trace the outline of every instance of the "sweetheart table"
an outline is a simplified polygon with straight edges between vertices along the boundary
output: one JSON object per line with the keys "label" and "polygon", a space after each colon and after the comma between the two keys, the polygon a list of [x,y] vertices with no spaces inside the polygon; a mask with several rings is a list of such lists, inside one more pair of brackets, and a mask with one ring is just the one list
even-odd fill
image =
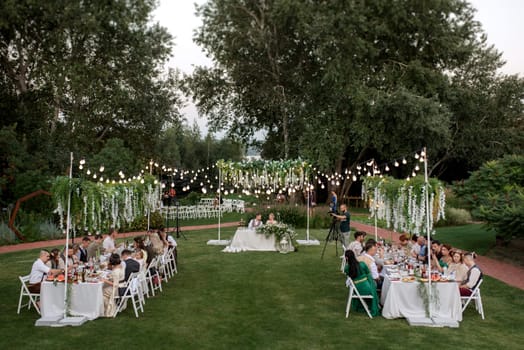
{"label": "sweetheart table", "polygon": [[258,233],[253,229],[243,228],[239,228],[232,239],[230,245],[225,248],[222,252],[229,252],[234,253],[246,251],[278,251],[277,246],[274,234],[267,236],[264,234]]}

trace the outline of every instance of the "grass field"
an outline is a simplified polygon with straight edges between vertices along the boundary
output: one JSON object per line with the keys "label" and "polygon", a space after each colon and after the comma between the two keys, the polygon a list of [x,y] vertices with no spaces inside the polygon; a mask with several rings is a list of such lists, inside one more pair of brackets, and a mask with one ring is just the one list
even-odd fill
{"label": "grass field", "polygon": [[[38,316],[34,311],[23,310],[20,315],[16,314],[19,291],[18,275],[28,274],[38,251],[30,251],[0,255],[0,325],[0,349],[99,349],[103,348],[134,349],[361,349],[416,349],[430,346],[455,347],[462,349],[520,349],[524,340],[522,329],[524,322],[524,292],[487,277],[482,288],[486,318],[483,322],[472,306],[467,310],[459,329],[410,327],[404,319],[390,320],[378,317],[371,320],[364,314],[352,312],[348,320],[343,315],[348,290],[344,286],[344,278],[338,269],[340,262],[333,243],[328,244],[322,261],[320,257],[323,246],[300,247],[298,252],[285,255],[271,252],[221,253],[222,247],[205,245],[207,240],[216,238],[216,230],[186,232],[187,240],[179,240],[179,275],[164,286],[164,293],[146,301],[144,314],[137,320],[130,307],[114,319],[98,319],[76,328],[50,328],[33,326]],[[311,231],[313,237],[324,239],[325,231]],[[233,236],[233,229],[223,229],[223,236],[227,238]],[[299,238],[305,237],[304,231],[299,231]]]}

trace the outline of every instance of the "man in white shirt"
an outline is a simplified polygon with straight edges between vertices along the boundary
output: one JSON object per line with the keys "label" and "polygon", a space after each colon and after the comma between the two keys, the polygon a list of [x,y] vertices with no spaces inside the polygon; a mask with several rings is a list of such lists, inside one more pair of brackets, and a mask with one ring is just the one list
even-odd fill
{"label": "man in white shirt", "polygon": [[253,230],[263,225],[262,220],[262,215],[259,213],[257,213],[254,219],[250,220],[249,225],[248,223],[248,228]]}
{"label": "man in white shirt", "polygon": [[50,258],[50,253],[46,250],[41,250],[39,256],[39,258],[33,263],[30,275],[28,286],[29,291],[33,293],[40,293],[41,282],[43,281],[46,275],[51,275],[58,274],[64,270],[55,269],[51,269],[46,263]]}
{"label": "man in white shirt", "polygon": [[360,256],[363,250],[363,242],[365,238],[366,234],[364,231],[355,231],[354,236],[355,240],[350,243],[347,249],[347,250],[351,250],[354,252],[355,256],[356,257]]}
{"label": "man in white shirt", "polygon": [[104,240],[102,246],[105,254],[111,253],[115,252],[116,248],[115,244],[115,240],[117,236],[118,232],[116,229],[112,228],[110,232],[106,238]]}

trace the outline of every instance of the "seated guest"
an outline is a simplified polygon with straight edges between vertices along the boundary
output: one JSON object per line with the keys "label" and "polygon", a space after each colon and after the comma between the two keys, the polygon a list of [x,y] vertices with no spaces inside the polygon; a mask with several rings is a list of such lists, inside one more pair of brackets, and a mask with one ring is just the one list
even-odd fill
{"label": "seated guest", "polygon": [[148,253],[146,249],[146,247],[142,238],[143,237],[135,237],[134,239],[134,243],[133,243],[135,251],[135,253],[138,253],[139,251],[142,253],[142,257],[147,265],[149,264],[151,260],[149,258]]}
{"label": "seated guest", "polygon": [[446,244],[442,244],[440,248],[441,256],[440,260],[439,258],[438,260],[436,254],[432,254],[432,269],[435,269],[442,273],[442,271],[443,273],[445,268],[447,269],[452,261],[452,259],[450,253],[452,247],[450,245]]}
{"label": "seated guest", "polygon": [[79,261],[85,263],[88,261],[88,257],[87,250],[91,242],[91,240],[88,236],[84,236],[80,245],[79,246],[78,250],[77,255]]}
{"label": "seated guest", "polygon": [[88,260],[94,259],[98,257],[100,255],[102,247],[102,236],[98,234],[96,234],[93,241],[88,245],[87,252],[87,256]]}
{"label": "seated guest", "polygon": [[132,253],[130,250],[124,249],[122,252],[121,259],[123,260],[122,265],[124,265],[124,281],[127,281],[131,273],[138,272],[140,271],[140,263],[132,258]]}
{"label": "seated guest", "polygon": [[437,240],[432,240],[431,243],[431,252],[436,255],[437,261],[441,259],[442,255],[441,250],[442,244]]}
{"label": "seated guest", "polygon": [[418,242],[418,238],[420,237],[414,234],[413,234],[411,238],[412,243],[411,256],[415,258],[419,255],[420,251],[420,246]]}
{"label": "seated guest", "polygon": [[467,274],[466,278],[460,285],[460,296],[470,296],[475,288],[476,288],[481,281],[483,277],[482,271],[480,269],[475,263],[475,258],[474,253],[466,253],[463,258],[465,265],[469,268]]}
{"label": "seated guest", "polygon": [[135,260],[139,263],[140,267],[140,270],[144,270],[146,266],[146,261],[144,258],[143,252],[142,250],[138,250],[133,254],[134,260]]}
{"label": "seated guest", "polygon": [[356,257],[360,256],[363,250],[363,242],[365,238],[366,234],[364,231],[355,231],[354,236],[355,240],[350,243],[347,249],[353,251]]}
{"label": "seated guest", "polygon": [[[366,263],[357,260],[353,251],[348,249],[345,253],[346,263],[345,270],[346,275],[352,279],[359,293],[363,295],[371,295],[374,297],[370,301],[369,309],[372,316],[376,316],[379,315],[379,300],[375,284],[375,282],[372,277],[369,269]],[[359,300],[353,299],[352,302],[352,307],[359,311],[365,311]]]}
{"label": "seated guest", "polygon": [[123,288],[125,284],[124,276],[125,274],[124,270],[121,264],[121,260],[118,254],[114,253],[110,255],[108,267],[111,271],[111,275],[110,279],[101,279],[104,284],[103,288],[104,306],[104,316],[109,317],[113,317],[116,310],[116,304],[115,299],[119,294],[119,288]]}
{"label": "seated guest", "polygon": [[410,255],[412,248],[412,244],[411,244],[407,234],[401,234],[399,237],[399,241],[398,248],[402,256],[410,256]]}
{"label": "seated guest", "polygon": [[418,253],[417,257],[416,257],[418,261],[425,263],[427,263],[428,259],[427,254],[428,256],[428,251],[425,237],[421,236],[418,236],[417,242],[420,247],[419,253]]}
{"label": "seated guest", "polygon": [[458,250],[454,250],[451,255],[452,257],[452,261],[448,267],[448,275],[454,276],[455,281],[461,282],[465,280],[468,272],[468,267],[463,263],[463,259],[462,252]]}
{"label": "seated guest", "polygon": [[267,219],[266,224],[275,224],[278,222],[275,220],[275,216],[272,212],[271,214],[270,212],[268,220]]}
{"label": "seated guest", "polygon": [[257,213],[254,219],[250,220],[248,227],[250,229],[255,229],[262,226],[263,225],[262,220],[262,215],[259,213]]}
{"label": "seated guest", "polygon": [[151,247],[152,247],[155,254],[156,255],[162,255],[164,252],[164,243],[161,238],[160,235],[159,231],[155,231],[152,230],[148,231],[148,235]]}
{"label": "seated guest", "polygon": [[358,258],[359,261],[364,262],[367,266],[375,283],[376,283],[377,289],[380,289],[382,285],[382,278],[380,277],[377,265],[375,261],[375,256],[377,253],[377,246],[375,240],[368,240],[365,245],[364,251]]}
{"label": "seated guest", "polygon": [[56,248],[55,248],[51,250],[50,257],[46,264],[48,266],[52,269],[61,269],[59,268],[60,260],[60,250]]}
{"label": "seated guest", "polygon": [[33,263],[30,275],[28,284],[28,288],[31,293],[40,293],[41,283],[46,277],[46,275],[54,276],[64,271],[63,270],[57,269],[52,269],[45,263],[51,258],[50,253],[46,250],[41,250],[39,256],[39,258]]}
{"label": "seated guest", "polygon": [[67,258],[68,271],[70,271],[74,268],[78,267],[79,263],[76,256],[74,255],[74,251],[72,247],[68,247],[70,248],[66,251],[65,249],[64,252],[60,255],[59,262],[59,269],[65,270],[66,262],[66,256]]}

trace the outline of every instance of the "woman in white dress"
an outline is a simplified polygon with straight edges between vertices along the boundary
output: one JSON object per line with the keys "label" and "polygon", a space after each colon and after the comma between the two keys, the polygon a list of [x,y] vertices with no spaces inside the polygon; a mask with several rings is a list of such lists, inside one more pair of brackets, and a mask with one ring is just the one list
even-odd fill
{"label": "woman in white dress", "polygon": [[272,212],[271,214],[270,212],[268,220],[266,221],[266,225],[269,224],[275,224],[278,222],[275,220],[275,216]]}
{"label": "woman in white dress", "polygon": [[110,257],[108,266],[111,270],[111,279],[102,279],[102,282],[104,282],[103,290],[104,302],[104,316],[109,317],[113,317],[115,313],[116,309],[116,304],[115,299],[119,294],[119,288],[121,284],[125,282],[124,280],[125,272],[121,264],[121,260],[118,254],[113,253]]}

